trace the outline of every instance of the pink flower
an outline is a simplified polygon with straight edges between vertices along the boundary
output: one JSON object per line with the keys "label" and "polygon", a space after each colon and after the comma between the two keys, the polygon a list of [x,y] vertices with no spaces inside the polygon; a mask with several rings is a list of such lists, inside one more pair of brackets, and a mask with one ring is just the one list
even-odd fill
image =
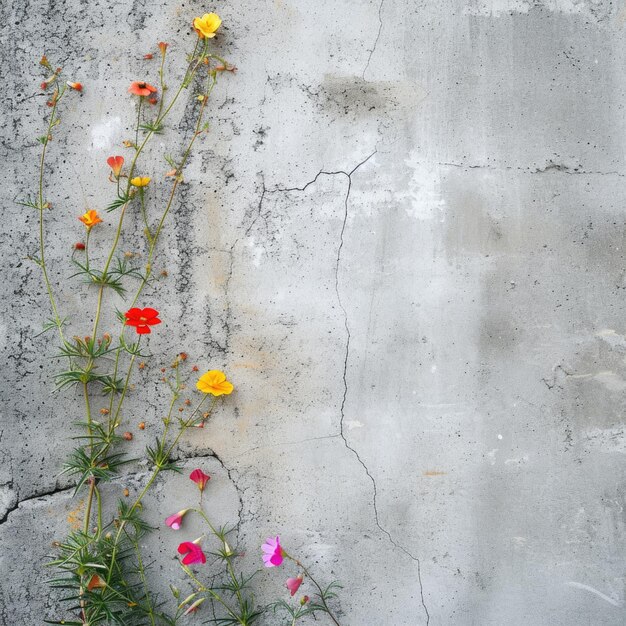
{"label": "pink flower", "polygon": [[263,553],[262,558],[266,567],[280,566],[283,561],[284,552],[279,541],[279,536],[274,537],[276,538],[269,537],[262,546]]}
{"label": "pink flower", "polygon": [[191,480],[196,483],[201,492],[204,490],[206,483],[210,480],[210,476],[205,474],[200,469],[196,469],[191,472],[190,477]]}
{"label": "pink flower", "polygon": [[184,509],[175,514],[168,517],[165,521],[166,525],[175,530],[179,530],[182,524],[183,517],[187,513],[189,509]]}
{"label": "pink flower", "polygon": [[182,560],[183,565],[190,565],[196,563],[206,563],[206,557],[199,545],[197,543],[188,541],[186,542],[182,542],[178,547],[178,554],[187,554]]}
{"label": "pink flower", "polygon": [[292,597],[296,594],[299,588],[303,581],[303,576],[299,575],[298,577],[294,578],[288,578],[286,582],[286,586],[289,590]]}

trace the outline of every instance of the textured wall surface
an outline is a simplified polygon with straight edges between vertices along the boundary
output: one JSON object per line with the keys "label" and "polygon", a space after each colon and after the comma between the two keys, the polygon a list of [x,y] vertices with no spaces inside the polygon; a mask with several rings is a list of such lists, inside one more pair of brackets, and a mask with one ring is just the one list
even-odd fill
{"label": "textured wall surface", "polygon": [[[626,335],[625,114],[626,6],[607,0],[244,0],[213,5],[165,0],[27,0],[2,3],[2,207],[3,297],[0,304],[3,366],[0,442],[0,617],[4,624],[35,624],[55,615],[55,602],[42,582],[50,573],[41,565],[82,505],[59,472],[82,414],[79,395],[52,394],[56,339],[35,336],[49,312],[38,268],[25,258],[36,251],[36,215],[13,202],[34,189],[44,106],[37,63],[43,51],[86,87],[61,110],[62,123],[50,153],[49,263],[63,312],[73,316],[72,332],[85,335],[91,326],[94,292],[69,280],[71,245],[83,235],[76,214],[106,205],[112,195],[104,159],[119,152],[137,114],[126,90],[130,79],[153,78],[157,66],[141,59],[160,40],[170,41],[175,73],[181,74],[192,16],[213,9],[225,20],[216,45],[240,70],[221,79],[211,102],[211,133],[197,146],[155,265],[169,273],[144,300],[160,309],[164,323],[149,339],[155,365],[139,374],[124,419],[136,435],[127,452],[135,454],[158,432],[166,398],[157,370],[182,349],[203,369],[223,367],[238,388],[204,429],[185,435],[178,456],[213,475],[208,501],[217,519],[236,522],[247,569],[259,567],[258,546],[267,535],[280,533],[286,546],[309,560],[322,580],[340,579],[345,587],[339,607],[343,625],[528,625],[621,624],[625,622]],[[179,539],[161,521],[195,496],[185,476],[161,480],[145,505],[150,520],[160,527],[146,542],[157,560],[153,577],[163,587],[181,577],[174,556]],[[154,143],[154,193],[166,193],[161,154],[191,129],[191,98],[174,113],[174,129]],[[142,487],[148,468],[139,465],[111,487],[112,495]],[[263,598],[280,589],[283,575],[265,570],[254,582]],[[122,249],[142,253],[139,223],[135,235],[124,240]],[[110,217],[98,236],[110,242],[115,227]]]}

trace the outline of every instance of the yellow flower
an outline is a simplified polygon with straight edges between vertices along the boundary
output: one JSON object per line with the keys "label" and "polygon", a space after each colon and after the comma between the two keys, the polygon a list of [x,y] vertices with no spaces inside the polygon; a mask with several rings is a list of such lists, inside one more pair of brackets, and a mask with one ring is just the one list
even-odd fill
{"label": "yellow flower", "polygon": [[131,185],[138,187],[144,187],[148,185],[150,183],[151,179],[150,177],[134,177],[134,178],[130,180]]}
{"label": "yellow flower", "polygon": [[200,38],[213,38],[222,21],[218,15],[214,13],[203,14],[203,17],[196,17],[193,21],[193,26]]}
{"label": "yellow flower", "polygon": [[99,216],[96,210],[88,210],[87,212],[78,218],[87,228],[89,230],[95,225],[103,221]]}
{"label": "yellow flower", "polygon": [[233,384],[226,380],[226,375],[222,372],[218,370],[211,370],[202,375],[198,381],[196,386],[201,392],[215,396],[228,395],[234,390]]}

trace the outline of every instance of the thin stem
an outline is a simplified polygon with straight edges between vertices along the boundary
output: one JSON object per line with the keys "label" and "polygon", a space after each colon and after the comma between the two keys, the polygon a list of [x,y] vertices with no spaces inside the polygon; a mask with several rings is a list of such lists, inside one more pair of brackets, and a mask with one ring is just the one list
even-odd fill
{"label": "thin stem", "polygon": [[144,189],[142,186],[139,191],[140,195],[140,203],[141,211],[145,227],[146,238],[150,244],[152,240],[152,234],[149,227],[145,205]]}
{"label": "thin stem", "polygon": [[87,231],[85,247],[85,265],[88,272],[89,270],[89,245],[90,235],[91,229],[88,229]]}
{"label": "thin stem", "polygon": [[339,623],[331,611],[326,602],[324,592],[321,587],[317,582],[311,575],[305,566],[299,561],[291,556],[287,555],[294,563],[302,569],[305,574],[317,588],[319,592],[319,596],[322,603],[325,609],[329,616],[336,626],[340,626]]}
{"label": "thin stem", "polygon": [[97,508],[98,528],[98,532],[101,532],[103,527],[102,522],[102,502],[101,495],[99,490],[96,485],[94,489],[97,501]]}
{"label": "thin stem", "polygon": [[[130,380],[134,363],[137,355],[133,353],[130,363],[125,382],[117,408],[110,422],[109,433],[113,432],[117,426],[119,414],[128,389],[129,388]],[[138,344],[137,347],[138,350]]]}
{"label": "thin stem", "polygon": [[140,96],[139,98],[139,102],[137,108],[137,114],[136,135],[135,146],[136,148],[139,142],[139,132],[141,120],[140,118],[142,102],[144,98]]}
{"label": "thin stem", "polygon": [[89,493],[85,515],[83,529],[84,534],[88,534],[89,530],[89,526],[93,499],[95,487],[95,480],[92,476],[90,483]]}
{"label": "thin stem", "polygon": [[44,181],[45,161],[48,143],[51,136],[52,129],[55,124],[55,118],[58,104],[65,92],[66,88],[64,85],[53,98],[53,104],[40,158],[39,174],[38,205],[40,215],[39,224],[39,244],[40,263],[55,322],[62,342],[65,343],[64,334],[62,328],[62,322],[58,310],[51,283],[49,279],[45,258],[44,223]]}
{"label": "thin stem", "polygon": [[[229,575],[234,585],[236,592],[236,594],[240,608],[243,608],[243,598],[239,586],[239,582],[235,574],[231,559],[231,555],[226,555],[225,558]],[[208,525],[213,535],[224,544],[224,538],[214,527],[202,509],[192,509],[199,514],[205,521]]]}

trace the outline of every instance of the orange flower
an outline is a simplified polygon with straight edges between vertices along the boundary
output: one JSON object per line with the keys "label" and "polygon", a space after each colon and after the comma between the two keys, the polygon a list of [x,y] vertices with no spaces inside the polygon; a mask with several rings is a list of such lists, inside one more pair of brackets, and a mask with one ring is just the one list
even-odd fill
{"label": "orange flower", "polygon": [[78,218],[87,228],[89,230],[98,223],[104,222],[99,216],[96,210],[88,210],[87,212]]}
{"label": "orange flower", "polygon": [[98,576],[99,575],[94,574],[89,581],[87,587],[88,591],[92,591],[95,588],[106,588],[106,582]]}
{"label": "orange flower", "polygon": [[201,392],[215,396],[228,395],[232,392],[234,388],[233,384],[226,380],[226,375],[222,372],[218,370],[211,370],[202,375],[198,381],[196,386]]}
{"label": "orange flower", "polygon": [[162,42],[160,42],[157,44],[163,55],[164,55],[168,46],[168,43]]}
{"label": "orange flower", "polygon": [[221,24],[221,19],[216,13],[209,13],[202,16],[194,18],[193,22],[193,26],[196,32],[201,39],[215,37],[215,33]]}
{"label": "orange flower", "polygon": [[151,60],[153,58],[153,54],[152,53],[148,53],[143,56],[144,61],[145,60]]}
{"label": "orange flower", "polygon": [[69,82],[69,80],[66,84],[72,89],[80,92],[83,88],[82,84],[78,82]]}
{"label": "orange flower", "polygon": [[136,95],[141,97],[150,96],[151,93],[156,93],[157,89],[151,85],[145,82],[141,81],[134,81],[130,86],[128,90],[131,94]]}
{"label": "orange flower", "polygon": [[112,156],[107,159],[107,163],[111,169],[115,178],[118,178],[124,163],[124,156]]}

